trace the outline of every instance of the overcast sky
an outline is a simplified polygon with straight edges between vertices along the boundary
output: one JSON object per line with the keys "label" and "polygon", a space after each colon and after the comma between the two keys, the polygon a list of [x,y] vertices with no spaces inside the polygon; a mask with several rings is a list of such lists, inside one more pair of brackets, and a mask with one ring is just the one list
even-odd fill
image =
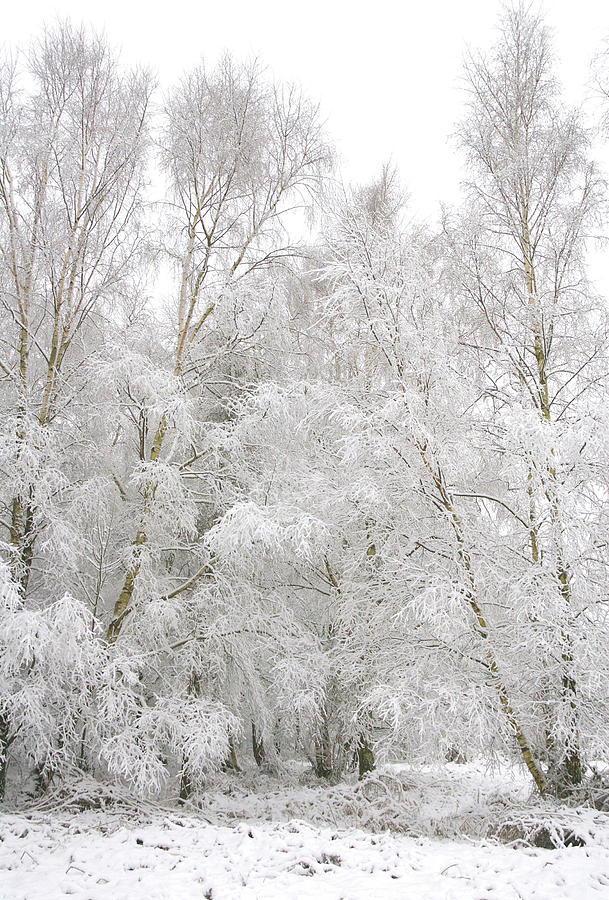
{"label": "overcast sky", "polygon": [[[25,43],[43,23],[57,16],[93,23],[121,48],[123,59],[145,62],[157,71],[161,84],[168,84],[202,57],[212,64],[225,48],[242,58],[257,56],[278,78],[299,82],[309,96],[319,102],[332,139],[338,147],[347,178],[361,182],[375,176],[384,161],[394,160],[419,215],[433,218],[440,201],[454,202],[458,197],[459,161],[448,139],[461,110],[460,69],[465,46],[490,46],[501,6],[499,0],[426,0],[394,2],[376,0],[363,4],[333,0],[311,0],[296,5],[280,0],[240,0],[154,3],[141,0],[107,0],[95,3],[69,0],[18,0],[5,4],[2,16],[2,37],[8,43]],[[555,31],[559,70],[571,100],[578,103],[589,77],[589,61],[609,34],[609,4],[600,0],[550,0],[539,7]]]}

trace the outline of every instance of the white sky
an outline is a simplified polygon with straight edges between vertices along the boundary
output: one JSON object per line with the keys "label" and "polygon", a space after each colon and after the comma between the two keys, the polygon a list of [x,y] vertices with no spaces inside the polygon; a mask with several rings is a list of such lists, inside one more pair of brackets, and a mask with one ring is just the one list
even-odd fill
{"label": "white sky", "polygon": [[[364,4],[342,0],[310,0],[297,6],[283,0],[195,0],[155,3],[142,0],[110,0],[94,3],[69,0],[14,0],[3,5],[2,39],[9,43],[26,43],[44,21],[69,16],[74,22],[87,21],[104,30],[112,43],[121,47],[123,58],[151,65],[165,85],[203,56],[211,64],[225,48],[242,58],[256,56],[279,78],[300,83],[308,96],[319,102],[332,139],[339,149],[346,178],[361,182],[373,178],[388,158],[395,162],[418,215],[433,218],[440,201],[451,202],[458,200],[459,163],[447,139],[460,115],[459,69],[465,46],[490,46],[501,5],[499,0],[426,0],[378,0]],[[579,102],[589,78],[589,60],[609,34],[609,4],[604,0],[548,0],[540,6],[555,33],[560,75],[566,83],[569,100]]]}

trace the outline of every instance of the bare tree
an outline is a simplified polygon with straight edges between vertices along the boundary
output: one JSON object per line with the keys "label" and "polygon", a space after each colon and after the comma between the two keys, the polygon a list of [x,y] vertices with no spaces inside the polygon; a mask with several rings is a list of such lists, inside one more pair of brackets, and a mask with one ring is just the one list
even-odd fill
{"label": "bare tree", "polygon": [[[23,593],[27,592],[37,536],[43,523],[36,486],[47,431],[78,391],[77,381],[88,353],[84,336],[110,312],[134,258],[147,138],[146,118],[152,83],[145,71],[121,72],[116,59],[102,38],[66,23],[45,31],[23,60],[4,59],[0,73],[0,296],[4,326],[0,363],[10,399],[9,411],[14,423],[14,466],[13,491],[8,513],[13,572]],[[28,86],[19,87],[22,73]]]}
{"label": "bare tree", "polygon": [[[584,257],[586,231],[599,208],[603,186],[593,165],[587,158],[589,139],[577,112],[562,108],[553,71],[549,30],[522,4],[504,12],[499,42],[490,56],[471,54],[465,64],[470,113],[458,133],[473,177],[467,186],[470,208],[470,225],[463,223],[450,235],[459,256],[465,297],[478,316],[477,336],[466,338],[475,351],[486,380],[486,396],[492,417],[509,408],[532,412],[531,434],[537,446],[522,455],[528,460],[519,487],[527,517],[530,564],[549,578],[556,601],[556,642],[553,653],[560,657],[559,683],[548,689],[560,726],[549,720],[547,727],[552,779],[560,790],[571,789],[583,780],[572,628],[580,606],[575,599],[562,505],[565,467],[559,469],[561,429],[576,421],[604,377],[605,337],[602,315],[596,312],[585,278]],[[502,431],[495,418],[494,435]]]}
{"label": "bare tree", "polygon": [[[210,371],[210,357],[215,360],[257,331],[265,314],[265,307],[254,298],[257,275],[298,252],[289,242],[284,220],[293,208],[303,203],[305,193],[314,189],[330,157],[322,135],[317,111],[296,89],[266,83],[256,65],[238,65],[227,55],[212,74],[202,66],[189,73],[167,99],[160,142],[160,160],[169,180],[169,198],[164,226],[168,233],[167,250],[177,272],[177,290],[172,308],[173,374],[186,387]],[[108,631],[108,641],[115,642],[127,615],[140,569],[140,550],[149,539],[143,517],[133,541],[130,559]],[[160,460],[171,418],[162,413],[152,433],[146,458],[151,465]],[[152,480],[144,489],[144,509],[153,504],[155,490]],[[186,586],[210,571],[207,565],[186,579]]]}
{"label": "bare tree", "polygon": [[[441,274],[436,243],[422,231],[400,224],[399,193],[383,172],[383,178],[335,211],[335,230],[330,236],[329,275],[334,279],[334,296],[330,302],[337,305],[353,334],[348,346],[351,351],[359,344],[367,400],[376,391],[389,396],[401,411],[400,427],[387,428],[380,409],[369,415],[379,436],[386,430],[394,458],[386,463],[386,481],[401,484],[402,498],[389,507],[407,508],[401,512],[408,524],[394,524],[391,531],[410,535],[398,582],[405,595],[408,583],[416,583],[420,593],[436,591],[440,596],[454,585],[468,642],[466,656],[477,663],[469,672],[470,684],[480,680],[491,687],[488,707],[501,710],[494,727],[503,732],[507,728],[540,793],[545,789],[544,775],[533,754],[513,691],[504,671],[504,651],[492,610],[494,591],[483,574],[492,550],[462,497],[472,496],[478,474],[484,466],[476,447],[471,409],[475,401],[476,382],[464,379],[453,359],[460,352],[456,340],[457,317]],[[431,633],[425,630],[416,665],[427,665],[428,645],[442,646],[440,634],[457,654],[462,636],[454,633],[448,639],[438,610],[438,624]],[[390,608],[393,590],[387,585],[383,602]],[[423,558],[426,572],[423,577],[417,572]],[[440,579],[433,584],[436,565],[441,571]],[[393,464],[397,464],[398,475],[388,476]],[[430,666],[427,677],[430,683],[435,676]],[[367,552],[377,557],[373,542]],[[356,343],[355,332],[360,327],[362,334]],[[411,627],[418,632],[421,620]]]}

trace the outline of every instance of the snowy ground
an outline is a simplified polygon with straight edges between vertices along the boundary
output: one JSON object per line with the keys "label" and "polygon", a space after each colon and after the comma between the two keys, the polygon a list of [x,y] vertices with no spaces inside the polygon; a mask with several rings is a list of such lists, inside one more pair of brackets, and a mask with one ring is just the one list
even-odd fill
{"label": "snowy ground", "polygon": [[[365,900],[445,899],[478,900],[609,898],[609,816],[594,810],[562,810],[525,803],[521,781],[480,774],[471,768],[456,767],[442,779],[431,771],[416,774],[403,769],[379,778],[366,789],[354,784],[323,791],[316,785],[281,788],[279,783],[265,778],[255,791],[247,778],[229,780],[197,810],[123,804],[78,812],[66,808],[12,810],[0,815],[0,899],[7,900],[50,900],[67,896],[81,900],[185,900],[192,898],[278,900]],[[523,832],[544,821],[549,833],[574,833],[586,844],[549,850],[526,846],[521,839],[511,846],[478,836],[493,820]],[[459,831],[460,839],[442,837],[451,829]],[[388,825],[394,830],[374,831],[380,825]]]}

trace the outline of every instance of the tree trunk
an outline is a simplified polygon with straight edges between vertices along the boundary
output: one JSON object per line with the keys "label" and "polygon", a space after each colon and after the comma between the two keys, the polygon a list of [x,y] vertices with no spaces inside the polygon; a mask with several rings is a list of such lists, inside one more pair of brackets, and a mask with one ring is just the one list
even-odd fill
{"label": "tree trunk", "polygon": [[[561,700],[569,708],[570,732],[559,768],[557,790],[561,792],[569,792],[582,782],[582,772],[579,732],[577,724],[578,714],[576,698],[577,694],[576,683],[569,671],[571,666],[573,641],[570,632],[563,631],[561,636],[566,650],[562,652],[563,671],[561,681]],[[528,305],[534,312],[534,351],[537,367],[540,412],[547,423],[552,422],[552,415],[548,377],[548,357],[537,312],[539,305],[537,291],[533,248],[529,231],[528,206],[522,193],[520,199],[522,222],[522,240],[525,281],[529,296]],[[557,495],[557,477],[554,465],[551,461],[546,467],[548,481],[544,491],[550,506],[550,518],[555,531],[555,538],[558,557],[557,576],[560,596],[567,611],[572,605],[571,589],[568,567],[565,563],[559,536],[560,528],[559,501]],[[531,530],[531,542],[533,561],[539,561],[539,554],[536,529]],[[534,522],[534,504],[532,490],[529,489],[532,522]],[[549,455],[555,456],[552,448]]]}
{"label": "tree trunk", "polygon": [[360,738],[357,748],[358,768],[358,776],[360,781],[369,773],[375,769],[375,763],[374,754],[371,748],[365,738]]}
{"label": "tree trunk", "polygon": [[478,590],[469,551],[465,539],[461,521],[455,509],[453,496],[445,484],[440,470],[433,465],[428,458],[424,444],[419,446],[420,455],[435,485],[442,505],[448,514],[454,531],[458,558],[462,566],[467,582],[464,596],[475,618],[477,632],[486,645],[486,664],[492,684],[498,698],[500,705],[518,745],[522,758],[534,781],[539,792],[543,797],[546,789],[546,780],[541,768],[535,759],[518,720],[514,712],[493,650],[489,640],[489,629],[483,612],[478,600]]}
{"label": "tree trunk", "polygon": [[224,768],[232,770],[238,773],[242,771],[238,763],[234,742],[232,735],[231,734],[228,741],[229,755],[224,764]]}
{"label": "tree trunk", "polygon": [[[548,783],[553,793],[560,798],[567,798],[577,791],[583,780],[583,765],[581,757],[579,734],[577,724],[577,711],[575,703],[576,687],[574,680],[565,673],[562,678],[561,691],[561,701],[570,707],[571,720],[569,724],[569,737],[565,746],[560,746],[549,736],[546,741],[548,753],[549,767]],[[571,662],[563,656],[563,662],[567,665]]]}
{"label": "tree trunk", "polygon": [[11,506],[11,519],[10,534],[13,553],[12,572],[14,581],[19,585],[22,598],[25,598],[29,580],[34,553],[35,532],[34,527],[34,503],[33,488],[30,484],[27,497],[23,502],[19,497],[13,498]]}
{"label": "tree trunk", "polygon": [[265,763],[265,752],[263,739],[258,733],[254,722],[252,722],[252,747],[253,755],[257,765],[260,767]]}
{"label": "tree trunk", "polygon": [[328,725],[325,718],[320,729],[319,733],[314,742],[315,750],[315,761],[314,770],[317,777],[327,779],[333,776],[332,753]]}
{"label": "tree trunk", "polygon": [[6,788],[6,782],[8,766],[9,729],[9,724],[6,715],[0,713],[0,802],[4,799]]}
{"label": "tree trunk", "polygon": [[184,754],[183,763],[180,781],[180,786],[179,799],[183,802],[187,801],[191,795],[192,791],[192,786],[191,779],[187,770],[188,760]]}

